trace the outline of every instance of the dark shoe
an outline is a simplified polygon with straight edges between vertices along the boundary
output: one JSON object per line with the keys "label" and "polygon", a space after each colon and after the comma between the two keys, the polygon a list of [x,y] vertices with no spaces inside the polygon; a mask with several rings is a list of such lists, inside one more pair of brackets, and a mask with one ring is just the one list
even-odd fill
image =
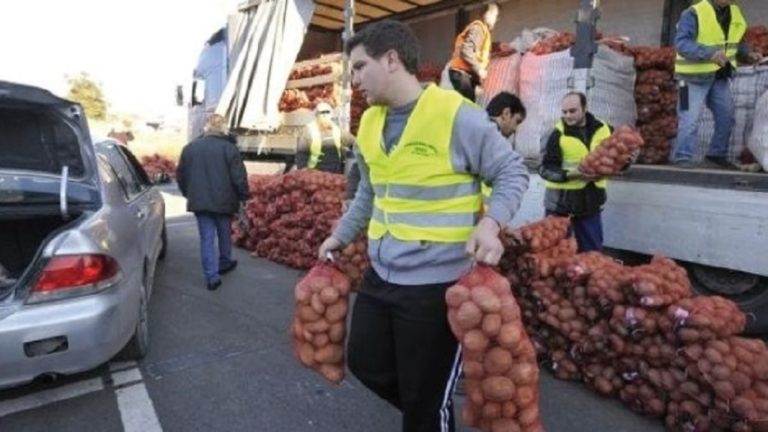
{"label": "dark shoe", "polygon": [[230,272],[236,268],[239,261],[235,260],[231,260],[227,265],[223,266],[221,266],[219,270],[219,274],[222,275]]}
{"label": "dark shoe", "polygon": [[696,163],[692,161],[684,160],[682,161],[677,161],[672,164],[674,167],[682,169],[693,169],[700,168],[699,164]]}
{"label": "dark shoe", "polygon": [[728,161],[726,157],[718,156],[719,157],[711,156],[706,156],[706,159],[709,164],[716,168],[719,168],[732,170],[736,170],[739,168]]}
{"label": "dark shoe", "polygon": [[210,282],[208,283],[207,288],[210,291],[214,291],[218,289],[221,286],[222,282],[221,280],[216,280],[218,281]]}

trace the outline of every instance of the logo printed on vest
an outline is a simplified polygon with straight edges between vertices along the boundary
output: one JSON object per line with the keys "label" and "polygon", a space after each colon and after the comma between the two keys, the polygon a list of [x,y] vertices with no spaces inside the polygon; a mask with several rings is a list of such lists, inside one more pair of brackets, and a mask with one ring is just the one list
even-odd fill
{"label": "logo printed on vest", "polygon": [[414,156],[425,157],[436,157],[438,152],[437,149],[434,145],[422,142],[409,142],[409,143],[404,144],[404,149]]}

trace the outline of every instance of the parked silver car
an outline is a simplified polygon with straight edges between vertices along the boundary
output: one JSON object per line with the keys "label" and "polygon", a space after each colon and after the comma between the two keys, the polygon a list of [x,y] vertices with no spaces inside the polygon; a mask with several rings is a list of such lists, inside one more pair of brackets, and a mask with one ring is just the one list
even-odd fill
{"label": "parked silver car", "polygon": [[128,150],[110,139],[93,143],[80,106],[38,88],[0,81],[0,388],[28,382],[43,374],[68,374],[92,369],[120,353],[125,358],[139,359],[146,354],[149,342],[148,309],[157,261],[163,256],[166,246],[163,199],[135,158]]}

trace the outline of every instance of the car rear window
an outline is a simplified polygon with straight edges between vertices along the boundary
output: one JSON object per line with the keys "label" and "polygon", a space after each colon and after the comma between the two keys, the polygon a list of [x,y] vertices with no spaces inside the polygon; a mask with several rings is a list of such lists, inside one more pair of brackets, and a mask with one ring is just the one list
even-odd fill
{"label": "car rear window", "polygon": [[49,173],[60,173],[63,166],[68,165],[70,176],[76,178],[84,175],[83,159],[79,142],[76,134],[62,119],[43,111],[33,111],[14,108],[8,108],[0,107],[0,169],[15,169],[37,171]]}

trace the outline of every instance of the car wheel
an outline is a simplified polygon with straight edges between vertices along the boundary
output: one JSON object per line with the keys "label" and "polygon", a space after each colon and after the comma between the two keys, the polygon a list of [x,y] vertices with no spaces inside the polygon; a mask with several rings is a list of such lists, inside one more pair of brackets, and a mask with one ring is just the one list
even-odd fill
{"label": "car wheel", "polygon": [[158,257],[159,260],[163,260],[165,258],[167,249],[168,242],[167,237],[167,231],[165,223],[163,223],[163,227],[161,233],[161,248]]}
{"label": "car wheel", "polygon": [[133,336],[118,355],[121,360],[142,360],[146,355],[149,348],[149,330],[148,307],[145,288],[141,287],[141,292],[139,310],[139,315]]}

